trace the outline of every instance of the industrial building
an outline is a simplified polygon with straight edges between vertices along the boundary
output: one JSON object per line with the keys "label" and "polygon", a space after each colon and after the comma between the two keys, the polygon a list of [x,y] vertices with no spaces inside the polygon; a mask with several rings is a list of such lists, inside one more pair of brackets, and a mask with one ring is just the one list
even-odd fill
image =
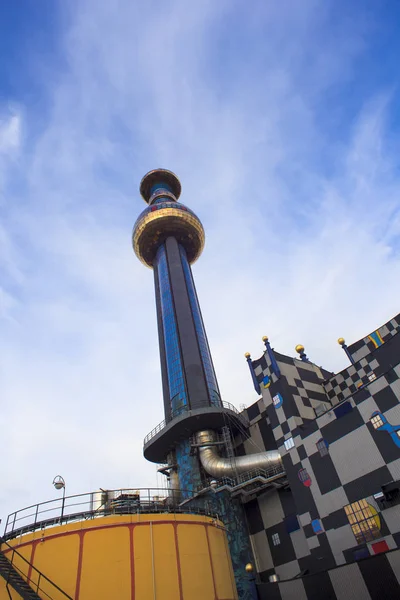
{"label": "industrial building", "polygon": [[310,361],[303,346],[296,346],[297,358],[275,352],[268,337],[263,337],[264,351],[258,360],[245,355],[257,400],[242,412],[221,398],[191,269],[204,247],[205,233],[199,217],[179,201],[182,186],[176,176],[163,168],[149,172],[141,182],[140,193],[148,205],[134,224],[133,249],[144,265],[153,269],[161,367],[164,419],[144,438],[144,456],[166,476],[166,490],[103,490],[36,505],[13,513],[7,518],[0,551],[0,598],[142,599],[231,600],[332,598],[336,599],[400,598],[400,334],[400,315],[357,342],[347,346],[343,338],[338,339],[350,365],[337,375]]}

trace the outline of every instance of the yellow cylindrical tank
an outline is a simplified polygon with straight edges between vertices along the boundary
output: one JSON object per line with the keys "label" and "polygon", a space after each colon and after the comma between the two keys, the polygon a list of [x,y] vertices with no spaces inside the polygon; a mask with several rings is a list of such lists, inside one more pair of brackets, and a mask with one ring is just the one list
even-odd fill
{"label": "yellow cylindrical tank", "polygon": [[[111,598],[121,600],[238,600],[225,529],[222,523],[207,516],[188,514],[157,513],[108,516],[57,526],[27,534],[9,542],[14,547],[34,566],[75,600],[107,600]],[[46,590],[46,582],[42,580],[41,587],[55,600],[65,600],[64,596],[55,592],[53,587]],[[0,584],[0,600],[9,600],[8,592]],[[35,581],[34,571],[24,575]],[[24,572],[25,567],[22,563],[19,567]]]}

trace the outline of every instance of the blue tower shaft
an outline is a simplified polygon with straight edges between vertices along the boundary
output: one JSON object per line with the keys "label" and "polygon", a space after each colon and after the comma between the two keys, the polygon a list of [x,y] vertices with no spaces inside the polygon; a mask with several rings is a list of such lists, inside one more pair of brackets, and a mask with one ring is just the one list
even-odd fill
{"label": "blue tower shaft", "polygon": [[154,263],[155,283],[163,383],[165,417],[167,421],[188,409],[221,404],[218,386],[190,266],[184,248],[172,237],[159,247]]}

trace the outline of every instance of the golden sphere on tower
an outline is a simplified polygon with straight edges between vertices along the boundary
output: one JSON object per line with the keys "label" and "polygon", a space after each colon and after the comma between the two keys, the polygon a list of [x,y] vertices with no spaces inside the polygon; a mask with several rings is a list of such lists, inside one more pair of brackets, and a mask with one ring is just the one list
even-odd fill
{"label": "golden sphere on tower", "polygon": [[345,344],[345,339],[341,337],[341,338],[338,339],[338,344],[342,346]]}
{"label": "golden sphere on tower", "polygon": [[262,339],[263,343],[264,342],[268,341],[268,336],[263,336]]}
{"label": "golden sphere on tower", "polygon": [[254,572],[253,571],[253,565],[251,563],[247,563],[245,567],[245,571],[248,573]]}
{"label": "golden sphere on tower", "polygon": [[297,346],[296,344],[295,351],[299,354],[305,353],[304,352],[304,346],[300,344],[298,344]]}
{"label": "golden sphere on tower", "polygon": [[247,352],[244,354],[245,358],[250,358],[250,354],[251,353]]}
{"label": "golden sphere on tower", "polygon": [[202,224],[193,211],[177,201],[181,192],[181,184],[175,174],[165,169],[155,169],[146,174],[143,178],[140,185],[140,194],[149,205],[139,216],[134,226],[132,237],[133,248],[138,258],[147,266],[152,268],[159,248],[164,244],[169,237],[173,237],[185,250],[188,262],[192,264],[201,254],[204,246],[205,236]]}

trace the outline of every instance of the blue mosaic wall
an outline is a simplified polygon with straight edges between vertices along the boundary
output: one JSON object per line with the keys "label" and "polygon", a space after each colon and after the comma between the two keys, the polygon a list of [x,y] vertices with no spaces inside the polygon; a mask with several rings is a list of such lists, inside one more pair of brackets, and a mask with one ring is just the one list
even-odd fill
{"label": "blue mosaic wall", "polygon": [[[179,485],[181,490],[193,493],[197,492],[201,487],[201,477],[197,457],[191,454],[191,447],[190,440],[184,440],[177,445],[175,449],[176,459],[178,466]],[[183,493],[183,497],[185,498],[185,493]]]}
{"label": "blue mosaic wall", "polygon": [[[193,500],[189,505],[199,507],[216,514],[226,527],[228,541],[239,599],[244,600],[257,600],[255,583],[245,570],[245,565],[250,562],[254,565],[254,560],[251,548],[249,534],[244,509],[240,502],[232,498],[228,492],[215,493],[211,492]],[[191,496],[184,491],[194,493],[203,487],[199,462],[196,455],[191,455],[191,449],[190,440],[185,440],[177,445],[175,450],[180,486],[183,491],[183,498]]]}
{"label": "blue mosaic wall", "polygon": [[258,599],[255,583],[245,570],[245,565],[250,562],[254,567],[254,562],[247,525],[246,519],[243,507],[239,501],[232,498],[228,492],[223,492],[216,494],[212,493],[206,496],[206,500],[217,514],[226,527],[229,546],[239,600],[256,600]]}

